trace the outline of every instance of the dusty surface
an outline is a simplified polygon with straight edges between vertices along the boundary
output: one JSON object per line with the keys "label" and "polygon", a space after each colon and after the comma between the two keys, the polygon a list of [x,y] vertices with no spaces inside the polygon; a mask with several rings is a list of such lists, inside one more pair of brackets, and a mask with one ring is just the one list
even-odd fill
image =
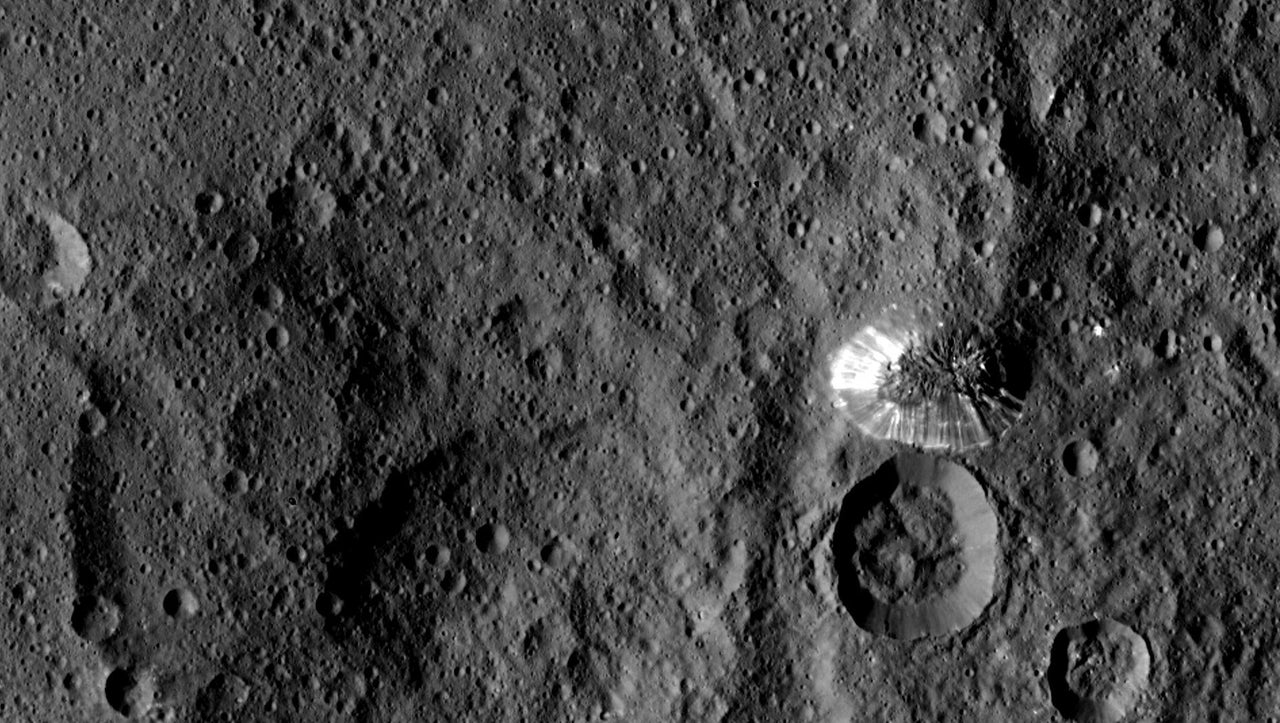
{"label": "dusty surface", "polygon": [[[1280,232],[1280,7],[1272,3],[690,3],[159,0],[111,4],[8,1],[0,12],[0,501],[5,585],[2,721],[586,721],[1058,721],[1049,656],[1061,632],[1100,618],[1121,622],[1149,647],[1149,671],[1126,720],[1261,721],[1280,717],[1280,637],[1275,605],[1280,522],[1277,297]],[[903,447],[861,434],[832,406],[826,360],[872,311],[892,302],[1019,329],[1030,382],[1021,418],[989,446],[948,454],[978,479],[999,522],[993,599],[964,630],[906,642],[863,630],[840,600],[832,534],[847,494]]]}

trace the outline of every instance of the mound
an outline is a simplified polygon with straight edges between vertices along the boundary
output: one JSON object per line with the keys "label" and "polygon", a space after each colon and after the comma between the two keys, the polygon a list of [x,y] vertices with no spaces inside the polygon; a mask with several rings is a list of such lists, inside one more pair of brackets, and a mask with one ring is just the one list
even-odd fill
{"label": "mound", "polygon": [[829,358],[830,382],[835,407],[847,415],[865,435],[902,442],[923,448],[959,450],[989,444],[1021,417],[1025,392],[1010,380],[1006,370],[1008,352],[997,339],[964,322],[929,327],[913,314],[894,305],[887,308],[877,321],[861,328]]}

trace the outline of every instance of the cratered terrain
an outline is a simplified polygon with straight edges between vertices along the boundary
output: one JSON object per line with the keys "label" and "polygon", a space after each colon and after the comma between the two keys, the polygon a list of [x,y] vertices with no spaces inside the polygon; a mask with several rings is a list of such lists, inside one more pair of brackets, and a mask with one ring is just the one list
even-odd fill
{"label": "cratered terrain", "polygon": [[404,0],[10,0],[0,3],[0,554],[3,581],[0,721],[721,722],[1280,721],[1280,318],[1280,5],[1260,0],[1109,2]]}

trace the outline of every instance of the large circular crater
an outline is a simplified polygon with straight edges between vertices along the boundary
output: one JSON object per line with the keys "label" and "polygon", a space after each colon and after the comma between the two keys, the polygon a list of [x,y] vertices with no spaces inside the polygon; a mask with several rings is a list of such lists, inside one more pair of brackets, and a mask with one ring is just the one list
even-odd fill
{"label": "large circular crater", "polygon": [[1151,661],[1149,648],[1144,638],[1127,625],[1111,619],[1098,619],[1062,629],[1056,636],[1052,647],[1047,674],[1054,706],[1067,719],[1081,723],[1117,723],[1125,718],[1147,688]]}
{"label": "large circular crater", "polygon": [[926,454],[902,451],[856,485],[844,499],[832,542],[840,599],[859,626],[875,634],[901,639],[948,635],[964,629],[978,617],[993,597],[998,539],[998,520],[977,480],[960,465]]}

